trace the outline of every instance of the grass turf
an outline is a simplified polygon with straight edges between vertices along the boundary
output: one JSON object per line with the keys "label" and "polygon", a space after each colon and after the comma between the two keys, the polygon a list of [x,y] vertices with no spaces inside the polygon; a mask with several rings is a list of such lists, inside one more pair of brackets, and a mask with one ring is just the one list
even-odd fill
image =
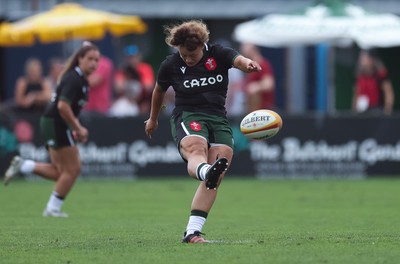
{"label": "grass turf", "polygon": [[68,198],[63,209],[71,215],[68,219],[43,218],[41,214],[52,189],[52,184],[44,181],[16,181],[0,190],[0,263],[220,263],[398,263],[400,256],[400,221],[399,198],[400,180],[391,179],[354,181],[324,180],[293,181],[289,180],[261,181],[250,179],[227,179],[221,187],[218,199],[203,230],[213,243],[198,245],[180,244],[182,234],[186,226],[192,197],[197,183],[190,179],[119,181],[79,181]]}

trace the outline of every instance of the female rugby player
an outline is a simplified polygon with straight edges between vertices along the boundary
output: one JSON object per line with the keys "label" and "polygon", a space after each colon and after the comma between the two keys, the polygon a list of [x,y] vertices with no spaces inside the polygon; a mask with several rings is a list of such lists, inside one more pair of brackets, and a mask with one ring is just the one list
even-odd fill
{"label": "female rugby player", "polygon": [[159,70],[156,84],[153,91],[150,118],[146,121],[145,132],[150,139],[158,125],[158,120],[165,93],[171,85],[175,92],[175,106],[170,120],[172,133],[180,154],[187,164],[187,170],[190,176],[201,181],[192,201],[191,212],[186,230],[183,237],[183,243],[203,243],[207,242],[201,235],[202,228],[217,195],[217,189],[233,156],[233,135],[226,116],[225,103],[228,81],[228,69],[233,66],[247,73],[261,70],[260,65],[256,62],[244,57],[234,50],[217,45],[208,45],[209,31],[206,25],[200,21],[192,20],[178,25],[166,28],[166,42],[169,46],[177,48],[177,52],[167,57],[162,63]]}
{"label": "female rugby player", "polygon": [[7,185],[12,178],[20,173],[25,174],[33,173],[47,179],[55,181],[55,186],[42,216],[63,217],[69,217],[66,213],[61,211],[62,204],[80,173],[81,166],[78,149],[75,141],[82,142],[86,142],[88,138],[88,130],[78,121],[78,116],[82,108],[88,100],[88,82],[87,78],[97,67],[100,54],[97,47],[87,42],[86,41],[70,59],[66,66],[51,102],[41,118],[40,123],[41,130],[45,138],[47,147],[49,151],[51,163],[40,163],[30,160],[25,160],[18,156],[14,157],[4,176],[4,184]]}

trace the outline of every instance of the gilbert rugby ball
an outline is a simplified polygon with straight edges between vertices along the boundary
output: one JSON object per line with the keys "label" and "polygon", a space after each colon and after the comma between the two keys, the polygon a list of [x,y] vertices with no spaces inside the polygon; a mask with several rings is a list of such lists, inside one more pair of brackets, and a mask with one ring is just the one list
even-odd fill
{"label": "gilbert rugby ball", "polygon": [[246,138],[256,140],[261,140],[270,138],[274,136],[279,132],[282,127],[282,120],[279,114],[273,111],[264,109],[260,109],[252,112],[245,116],[242,120],[240,124],[240,129]]}

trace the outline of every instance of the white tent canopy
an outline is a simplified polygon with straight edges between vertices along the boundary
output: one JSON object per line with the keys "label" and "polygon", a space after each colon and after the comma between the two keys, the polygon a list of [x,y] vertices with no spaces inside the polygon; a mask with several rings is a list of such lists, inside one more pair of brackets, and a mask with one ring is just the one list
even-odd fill
{"label": "white tent canopy", "polygon": [[347,46],[354,42],[362,48],[383,47],[400,46],[400,18],[392,14],[385,14],[371,13],[358,6],[344,2],[342,6],[335,10],[331,7],[321,4],[307,8],[302,14],[275,14],[267,15],[261,18],[238,24],[234,31],[233,38],[239,42],[247,42],[262,46],[271,47],[288,46],[296,44],[315,44],[323,42],[328,42],[340,46]]}

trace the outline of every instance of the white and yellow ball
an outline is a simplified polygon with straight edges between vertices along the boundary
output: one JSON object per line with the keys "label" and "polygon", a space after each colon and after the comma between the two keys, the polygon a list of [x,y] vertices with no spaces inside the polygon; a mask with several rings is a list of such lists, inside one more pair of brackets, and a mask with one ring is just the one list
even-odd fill
{"label": "white and yellow ball", "polygon": [[252,112],[245,116],[242,120],[240,124],[240,129],[243,134],[249,139],[254,140],[262,140],[270,138],[274,136],[279,132],[282,127],[282,119],[279,114],[271,110],[264,109],[260,109]]}

